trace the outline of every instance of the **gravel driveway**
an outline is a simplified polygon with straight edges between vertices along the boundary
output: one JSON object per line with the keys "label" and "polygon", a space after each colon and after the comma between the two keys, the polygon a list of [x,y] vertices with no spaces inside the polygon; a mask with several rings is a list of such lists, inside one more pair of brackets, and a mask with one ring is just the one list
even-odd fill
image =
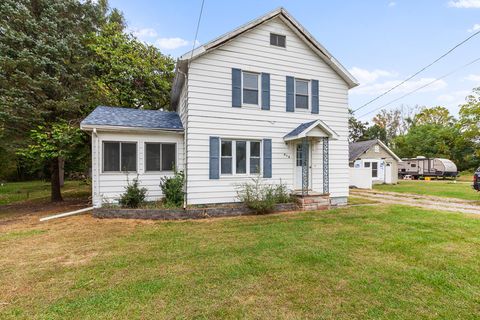
{"label": "gravel driveway", "polygon": [[377,201],[381,203],[398,204],[419,207],[429,209],[476,214],[480,214],[480,205],[478,201],[472,200],[465,200],[461,199],[440,197],[423,195],[403,193],[387,192],[374,190],[358,189],[351,189],[350,191],[351,195]]}

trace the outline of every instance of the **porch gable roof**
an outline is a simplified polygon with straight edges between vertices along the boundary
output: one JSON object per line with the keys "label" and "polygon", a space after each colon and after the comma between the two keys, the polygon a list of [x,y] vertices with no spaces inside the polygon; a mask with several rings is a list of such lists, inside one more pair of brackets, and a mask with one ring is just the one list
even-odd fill
{"label": "porch gable roof", "polygon": [[301,124],[286,135],[283,138],[285,142],[300,139],[311,136],[313,136],[308,134],[317,127],[326,134],[330,138],[333,140],[337,140],[339,138],[338,134],[321,120],[315,120],[308,122]]}

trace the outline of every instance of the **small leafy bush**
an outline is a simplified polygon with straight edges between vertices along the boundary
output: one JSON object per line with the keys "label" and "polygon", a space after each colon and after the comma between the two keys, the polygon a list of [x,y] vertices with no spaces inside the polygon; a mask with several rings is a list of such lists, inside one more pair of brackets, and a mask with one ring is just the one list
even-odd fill
{"label": "small leafy bush", "polygon": [[174,168],[174,177],[162,177],[161,179],[160,186],[164,196],[164,205],[167,207],[182,207],[184,200],[184,171],[178,171]]}
{"label": "small leafy bush", "polygon": [[274,209],[276,204],[281,203],[286,203],[291,201],[291,198],[288,192],[286,185],[282,184],[274,185],[263,183],[261,177],[257,176],[250,181],[239,185],[236,190],[238,199],[242,202],[249,208],[253,210],[258,214],[262,214],[270,212]]}
{"label": "small leafy bush", "polygon": [[286,185],[281,182],[279,183],[281,184],[274,185],[272,186],[276,203],[288,203],[293,202],[292,196],[289,192]]}
{"label": "small leafy bush", "polygon": [[138,176],[137,178],[133,179],[132,183],[128,182],[126,190],[121,196],[119,202],[122,207],[131,208],[138,208],[144,201],[146,197],[147,189],[145,188],[140,188],[138,180]]}

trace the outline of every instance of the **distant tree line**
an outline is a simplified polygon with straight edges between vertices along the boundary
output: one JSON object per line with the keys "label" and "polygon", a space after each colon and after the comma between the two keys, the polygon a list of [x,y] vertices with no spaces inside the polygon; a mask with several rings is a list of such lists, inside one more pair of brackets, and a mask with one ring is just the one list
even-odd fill
{"label": "distant tree line", "polygon": [[475,168],[480,165],[480,88],[475,88],[460,107],[458,120],[445,107],[439,106],[429,108],[417,106],[413,108],[403,106],[389,110],[382,110],[372,119],[373,123],[363,122],[355,118],[354,114],[350,111],[349,126],[349,138],[350,142],[379,139],[386,143],[400,158],[422,156],[448,158],[455,162],[459,170],[466,170]]}
{"label": "distant tree line", "polygon": [[64,162],[67,173],[86,172],[89,165],[89,137],[78,129],[80,121],[98,105],[111,105],[135,108],[155,109],[169,108],[169,94],[174,75],[174,60],[169,56],[165,56],[156,48],[140,41],[127,32],[125,20],[120,10],[110,8],[107,0],[92,1],[68,0],[2,0],[0,4],[0,161],[0,180],[14,180],[47,177],[52,181],[52,201],[61,201],[59,167]]}

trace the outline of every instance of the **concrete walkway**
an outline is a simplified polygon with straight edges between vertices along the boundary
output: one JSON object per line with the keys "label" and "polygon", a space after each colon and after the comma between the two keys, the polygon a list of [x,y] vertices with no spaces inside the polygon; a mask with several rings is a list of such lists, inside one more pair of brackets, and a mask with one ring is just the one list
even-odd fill
{"label": "concrete walkway", "polygon": [[386,192],[382,191],[361,189],[351,189],[350,192],[352,196],[360,197],[377,201],[381,203],[398,204],[424,208],[427,209],[476,214],[480,214],[480,205],[474,200],[465,200],[453,198],[448,198],[404,193]]}

